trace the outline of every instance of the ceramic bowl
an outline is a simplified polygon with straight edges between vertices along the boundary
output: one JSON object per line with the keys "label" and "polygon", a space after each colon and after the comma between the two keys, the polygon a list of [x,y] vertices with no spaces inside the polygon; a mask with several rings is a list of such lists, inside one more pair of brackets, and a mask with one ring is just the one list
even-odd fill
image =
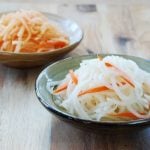
{"label": "ceramic bowl", "polygon": [[[49,92],[46,87],[47,81],[55,81],[63,79],[68,72],[69,69],[74,69],[78,68],[81,61],[97,57],[97,55],[91,55],[87,56],[81,56],[67,59],[59,61],[49,66],[42,71],[38,77],[36,81],[36,88],[35,86],[36,93],[38,98],[41,103],[46,109],[57,117],[79,128],[86,129],[89,131],[95,132],[108,133],[119,132],[117,133],[124,132],[126,133],[134,131],[139,131],[148,127],[150,127],[150,119],[142,119],[131,121],[121,122],[112,122],[114,121],[106,122],[101,122],[89,120],[79,119],[81,118],[72,115],[68,113],[61,108],[56,105],[55,105],[54,101],[55,97],[51,94]],[[145,60],[141,58],[131,56],[119,55],[120,56],[130,59],[134,61],[143,69],[149,72],[150,72],[150,61]],[[107,56],[105,55],[101,55],[102,57]]]}
{"label": "ceramic bowl", "polygon": [[[8,66],[14,67],[21,68],[33,67],[42,65],[48,63],[48,62],[56,60],[60,58],[74,49],[81,41],[83,37],[83,32],[76,22],[72,21],[72,20],[61,17],[53,14],[47,13],[42,13],[44,14],[49,18],[50,22],[51,22],[57,25],[69,38],[70,42],[69,46],[67,46],[63,48],[57,49],[53,51],[37,53],[22,53],[4,52],[0,52],[0,63],[4,64]],[[7,14],[5,13],[1,13],[0,16],[4,14]],[[9,13],[8,11],[7,13]]]}

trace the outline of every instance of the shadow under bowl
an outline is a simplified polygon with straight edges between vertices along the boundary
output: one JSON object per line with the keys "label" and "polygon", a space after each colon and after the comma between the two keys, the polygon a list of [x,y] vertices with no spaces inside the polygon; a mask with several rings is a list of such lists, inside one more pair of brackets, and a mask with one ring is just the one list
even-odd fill
{"label": "shadow under bowl", "polygon": [[[41,103],[49,112],[53,114],[60,119],[67,122],[76,127],[82,129],[92,132],[97,133],[104,133],[108,134],[119,133],[128,133],[126,134],[133,132],[141,131],[149,127],[150,127],[150,119],[142,119],[130,121],[124,121],[115,122],[111,121],[105,122],[96,121],[81,119],[79,117],[71,115],[61,108],[54,103],[55,97],[48,91],[46,86],[48,81],[56,81],[64,79],[65,75],[69,72],[67,71],[71,69],[76,69],[78,68],[81,61],[90,59],[95,58],[98,56],[96,55],[89,55],[87,56],[83,56],[67,58],[67,59],[59,61],[49,66],[42,71],[39,75],[36,81],[36,87],[35,85],[36,94],[38,98]],[[135,61],[139,66],[141,68],[149,72],[150,72],[150,61],[140,58],[132,56],[122,55],[117,55]],[[103,54],[99,54],[103,57],[108,56]]]}

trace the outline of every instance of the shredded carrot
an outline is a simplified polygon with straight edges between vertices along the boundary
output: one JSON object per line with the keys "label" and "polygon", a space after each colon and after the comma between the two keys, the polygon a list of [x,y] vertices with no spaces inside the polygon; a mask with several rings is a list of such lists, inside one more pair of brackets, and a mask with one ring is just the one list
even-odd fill
{"label": "shredded carrot", "polygon": [[77,86],[78,82],[78,79],[73,70],[70,70],[69,72],[72,80],[74,84],[76,84]]}
{"label": "shredded carrot", "polygon": [[121,70],[115,66],[107,62],[105,62],[105,65],[108,67],[112,67],[119,71],[119,73],[120,71],[123,76],[120,77],[123,79],[130,85],[134,88],[135,86],[130,80],[128,76]]}
{"label": "shredded carrot", "polygon": [[139,117],[135,116],[133,113],[129,112],[121,112],[123,113],[114,114],[110,114],[113,116],[122,117],[134,119],[139,119]]}
{"label": "shredded carrot", "polygon": [[61,48],[67,45],[68,44],[64,41],[58,40],[59,41],[54,41],[50,40],[52,41],[42,41],[39,46],[40,48],[44,48],[42,47],[47,48],[56,49]]}
{"label": "shredded carrot", "polygon": [[105,65],[108,67],[115,67],[113,65],[107,62],[105,62]]}
{"label": "shredded carrot", "polygon": [[98,87],[93,88],[83,91],[82,91],[77,95],[80,96],[91,93],[101,92],[109,90],[110,89],[105,86],[100,86]]}
{"label": "shredded carrot", "polygon": [[104,58],[100,55],[97,55],[97,57],[101,62],[103,59]]}
{"label": "shredded carrot", "polygon": [[0,47],[2,45],[3,41],[1,39],[0,42]]}
{"label": "shredded carrot", "polygon": [[57,40],[59,41],[55,41],[54,44],[55,49],[61,48],[67,46],[67,45],[66,41]]}
{"label": "shredded carrot", "polygon": [[[125,85],[127,83],[125,82],[121,82],[121,85]],[[117,86],[120,86],[119,82],[118,84],[117,82]]]}
{"label": "shredded carrot", "polygon": [[133,83],[129,80],[126,78],[122,76],[122,77],[127,83],[133,87],[135,87]]}
{"label": "shredded carrot", "polygon": [[54,93],[58,93],[68,88],[66,87],[68,86],[65,82],[65,84],[61,84],[63,85],[58,86],[56,90],[54,90]]}
{"label": "shredded carrot", "polygon": [[36,11],[28,10],[22,10],[10,13],[9,13],[5,15],[0,18],[0,50],[3,51],[8,51],[17,53],[22,52],[28,52],[26,53],[33,52],[44,52],[53,50],[65,47],[69,44],[69,38],[55,26],[54,25],[49,23],[49,19],[41,13]]}

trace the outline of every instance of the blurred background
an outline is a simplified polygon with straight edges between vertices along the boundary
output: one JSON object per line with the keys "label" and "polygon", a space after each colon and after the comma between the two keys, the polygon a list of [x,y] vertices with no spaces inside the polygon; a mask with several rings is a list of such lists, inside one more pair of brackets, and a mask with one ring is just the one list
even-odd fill
{"label": "blurred background", "polygon": [[150,51],[149,53],[150,45],[150,32],[149,28],[150,24],[150,0],[0,0],[0,11],[6,11],[22,9],[33,9],[45,12],[48,12],[56,14],[75,20],[83,29],[85,34],[84,38],[82,42],[76,51],[72,52],[75,56],[80,51],[80,55],[87,53],[85,50],[89,49],[90,51],[94,51],[94,53],[112,53],[134,55],[150,59]]}

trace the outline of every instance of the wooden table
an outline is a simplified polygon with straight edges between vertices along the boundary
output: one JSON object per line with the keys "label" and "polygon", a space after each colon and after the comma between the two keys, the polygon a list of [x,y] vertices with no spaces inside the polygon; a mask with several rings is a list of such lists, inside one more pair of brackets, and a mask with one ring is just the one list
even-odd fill
{"label": "wooden table", "polygon": [[[59,120],[52,116],[41,106],[35,95],[34,86],[35,80],[38,74],[42,69],[42,67],[28,70],[19,70],[6,67],[1,65],[0,68],[0,150],[79,150],[150,150],[150,128],[142,132],[131,136],[129,132],[127,135],[97,135],[78,130]],[[75,20],[82,28],[85,34],[82,43],[71,53],[66,57],[71,56],[96,53],[109,53],[126,54],[138,56],[150,59],[150,2],[145,0],[143,1],[129,1],[131,0],[124,1],[122,0],[118,1],[104,0],[100,1],[96,0],[76,0],[56,0],[55,2],[47,0],[44,0],[42,4],[40,0],[26,1],[31,3],[24,3],[0,2],[0,11],[4,11],[9,9],[29,8],[58,14]]]}

